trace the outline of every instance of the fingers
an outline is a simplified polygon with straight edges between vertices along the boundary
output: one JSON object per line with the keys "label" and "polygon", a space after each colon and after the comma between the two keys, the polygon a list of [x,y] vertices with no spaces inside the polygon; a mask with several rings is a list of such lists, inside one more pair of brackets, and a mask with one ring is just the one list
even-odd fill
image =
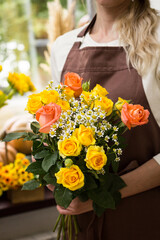
{"label": "fingers", "polygon": [[49,190],[53,192],[55,187],[56,186],[54,186],[50,184],[46,185]]}
{"label": "fingers", "polygon": [[74,209],[73,211],[68,208],[66,209],[58,205],[57,204],[57,209],[60,214],[67,215],[77,215],[77,213],[75,213]]}

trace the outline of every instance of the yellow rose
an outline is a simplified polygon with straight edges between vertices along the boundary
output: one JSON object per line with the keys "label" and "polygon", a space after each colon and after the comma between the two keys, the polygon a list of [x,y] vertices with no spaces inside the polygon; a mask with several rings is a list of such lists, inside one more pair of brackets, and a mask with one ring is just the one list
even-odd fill
{"label": "yellow rose", "polygon": [[100,170],[101,170],[106,163],[107,161],[107,157],[103,148],[104,147],[94,146],[90,146],[87,151],[86,157],[85,162],[86,160],[86,165],[89,169]]}
{"label": "yellow rose", "polygon": [[82,147],[81,143],[78,140],[75,136],[73,136],[69,138],[62,141],[58,141],[58,147],[60,154],[64,159],[65,157],[66,156],[76,156],[80,155],[80,154]]}
{"label": "yellow rose", "polygon": [[108,117],[112,112],[113,106],[113,104],[112,100],[106,97],[101,97],[101,100],[95,100],[94,105],[96,107],[101,107],[102,111],[103,109],[107,114]]}
{"label": "yellow rose", "polygon": [[123,105],[129,101],[123,99],[119,97],[117,102],[115,104],[116,109],[117,109],[121,112]]}
{"label": "yellow rose", "polygon": [[42,101],[42,103],[46,105],[50,103],[56,103],[59,97],[59,96],[58,92],[54,90],[51,90],[47,91],[49,90],[45,90],[40,93]]}
{"label": "yellow rose", "polygon": [[73,97],[74,97],[74,92],[71,88],[67,87],[65,87],[63,93],[64,94],[66,99],[69,100]]}
{"label": "yellow rose", "polygon": [[39,94],[33,94],[28,97],[28,99],[29,97],[26,108],[24,109],[27,110],[29,113],[34,114],[36,113],[38,109],[40,109],[43,105],[41,101],[41,95]]}
{"label": "yellow rose", "polygon": [[91,93],[91,92],[84,91],[82,92],[83,100],[82,101],[83,103],[88,105],[88,107],[89,105],[91,110],[93,107],[94,99],[92,94]]}
{"label": "yellow rose", "polygon": [[93,130],[89,127],[85,127],[84,125],[80,125],[80,126],[77,130],[76,128],[75,132],[72,134],[77,137],[80,143],[85,146],[94,145],[96,141],[94,137],[94,135]]}
{"label": "yellow rose", "polygon": [[101,86],[102,85],[97,84],[93,89],[91,92],[92,94],[100,96],[104,96],[105,97],[108,93],[106,89]]}
{"label": "yellow rose", "polygon": [[57,178],[57,182],[58,184],[62,184],[65,187],[71,190],[72,191],[74,191],[83,187],[84,185],[84,175],[81,170],[77,165],[73,165],[69,168],[61,168],[60,171],[55,174],[56,178]]}
{"label": "yellow rose", "polygon": [[3,68],[2,69],[2,65],[0,65],[0,72],[1,72]]}
{"label": "yellow rose", "polygon": [[71,110],[70,109],[70,104],[66,101],[60,99],[57,103],[57,105],[59,105],[63,111]]}

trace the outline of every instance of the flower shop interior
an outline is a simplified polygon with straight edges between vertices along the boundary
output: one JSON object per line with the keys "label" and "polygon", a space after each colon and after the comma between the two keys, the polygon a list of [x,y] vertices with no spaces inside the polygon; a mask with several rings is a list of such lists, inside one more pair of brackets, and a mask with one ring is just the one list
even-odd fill
{"label": "flower shop interior", "polygon": [[[53,230],[58,214],[52,192],[46,187],[41,186],[35,190],[23,191],[21,189],[22,185],[27,181],[32,179],[32,174],[26,174],[25,170],[32,160],[32,141],[23,141],[23,137],[18,140],[13,140],[7,143],[1,140],[9,133],[22,132],[31,131],[30,127],[31,117],[27,112],[26,105],[31,92],[38,93],[47,87],[48,83],[52,78],[50,57],[51,51],[51,47],[56,38],[69,31],[87,24],[93,17],[96,11],[94,1],[90,0],[18,0],[14,1],[10,0],[0,0],[0,7],[1,11],[0,18],[0,113],[0,209],[0,240],[52,240],[56,239],[56,234]],[[151,0],[151,3],[154,8],[160,10],[160,4],[159,0]]]}

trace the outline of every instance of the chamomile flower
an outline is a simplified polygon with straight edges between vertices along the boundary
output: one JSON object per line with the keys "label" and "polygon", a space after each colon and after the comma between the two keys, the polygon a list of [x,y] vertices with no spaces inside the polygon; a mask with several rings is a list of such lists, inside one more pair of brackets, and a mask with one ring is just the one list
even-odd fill
{"label": "chamomile flower", "polygon": [[105,137],[105,141],[108,142],[109,142],[110,137],[106,135]]}
{"label": "chamomile flower", "polygon": [[122,155],[122,149],[120,147],[118,150],[117,148],[117,153],[118,155]]}
{"label": "chamomile flower", "polygon": [[99,137],[103,137],[104,133],[100,131],[97,131],[97,136]]}
{"label": "chamomile flower", "polygon": [[117,126],[113,126],[113,129],[116,133],[118,131],[118,127]]}
{"label": "chamomile flower", "polygon": [[120,160],[119,156],[118,158],[117,156],[115,159],[116,162],[119,162]]}
{"label": "chamomile flower", "polygon": [[116,141],[117,141],[118,137],[117,138],[117,134],[113,134],[112,137],[113,140]]}

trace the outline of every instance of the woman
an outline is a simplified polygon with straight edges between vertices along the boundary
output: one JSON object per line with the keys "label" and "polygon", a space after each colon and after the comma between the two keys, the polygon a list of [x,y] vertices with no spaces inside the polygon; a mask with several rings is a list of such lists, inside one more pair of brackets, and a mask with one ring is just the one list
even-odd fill
{"label": "woman", "polygon": [[57,206],[58,211],[62,214],[66,214],[70,215],[79,214],[78,219],[81,231],[77,240],[113,240],[117,239],[126,240],[138,240],[143,239],[148,240],[152,239],[159,240],[160,238],[159,218],[160,214],[160,190],[158,186],[160,185],[160,81],[159,75],[160,41],[160,36],[157,35],[160,30],[160,21],[156,11],[150,8],[149,0],[96,0],[97,6],[97,15],[87,27],[75,30],[57,39],[52,48],[52,65],[53,79],[56,84],[64,80],[64,74],[67,72],[76,72],[86,80],[91,79],[91,89],[98,83],[105,87],[109,93],[109,97],[115,102],[119,96],[125,99],[131,99],[135,104],[138,103],[150,110],[150,115],[149,124],[140,127],[127,132],[125,136],[127,144],[120,162],[120,174],[127,186],[121,190],[122,200],[116,210],[106,210],[102,217],[98,218],[93,212],[91,200],[83,203],[76,197],[67,209]]}

